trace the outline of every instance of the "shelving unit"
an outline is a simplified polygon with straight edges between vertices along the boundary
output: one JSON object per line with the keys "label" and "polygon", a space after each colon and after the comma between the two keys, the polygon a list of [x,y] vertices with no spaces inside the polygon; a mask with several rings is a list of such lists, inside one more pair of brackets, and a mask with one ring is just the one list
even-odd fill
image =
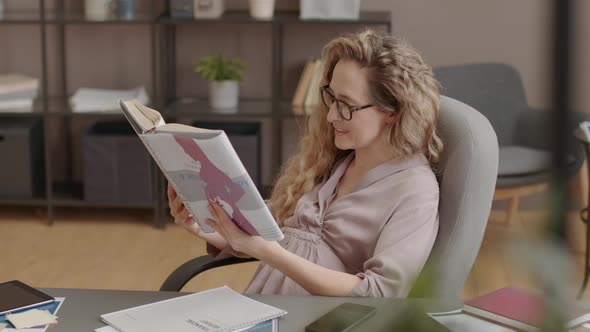
{"label": "shelving unit", "polygon": [[[80,9],[71,9],[73,2],[57,1],[55,10],[46,9],[45,0],[39,0],[39,9],[35,11],[6,12],[0,20],[0,29],[10,24],[30,24],[39,26],[41,39],[42,91],[32,113],[1,113],[0,118],[16,116],[41,117],[44,122],[46,177],[46,197],[24,200],[0,199],[0,205],[14,205],[47,207],[49,224],[54,223],[54,207],[116,207],[145,208],[146,206],[99,204],[85,201],[82,196],[83,184],[73,178],[73,146],[72,127],[75,122],[89,122],[107,119],[125,119],[121,113],[109,112],[75,113],[69,107],[68,99],[72,89],[68,73],[68,46],[73,42],[68,39],[68,29],[83,26],[90,26],[99,32],[102,26],[121,28],[131,26],[139,26],[146,30],[145,35],[149,40],[150,67],[144,70],[149,71],[152,106],[161,111],[167,120],[187,123],[198,120],[235,121],[260,122],[265,128],[262,133],[263,172],[277,174],[283,159],[283,135],[285,121],[302,121],[303,117],[294,114],[290,104],[292,90],[284,85],[287,76],[291,75],[291,81],[296,74],[290,67],[288,74],[284,64],[285,30],[300,25],[316,25],[321,28],[345,26],[348,31],[363,26],[379,26],[391,32],[391,18],[389,12],[362,12],[359,20],[354,21],[342,20],[300,20],[298,12],[277,11],[271,20],[254,20],[247,11],[226,11],[222,17],[217,19],[180,19],[167,16],[167,0],[148,0],[133,19],[111,19],[104,21],[91,21],[86,19]],[[191,96],[185,95],[179,87],[178,62],[183,55],[179,48],[191,38],[179,39],[179,32],[197,32],[205,27],[240,30],[240,26],[264,34],[271,39],[268,44],[260,45],[260,54],[270,57],[268,77],[257,77],[244,84],[253,85],[270,80],[269,90],[252,97],[245,95],[240,101],[237,112],[230,114],[217,113],[212,110],[205,95],[199,94]],[[53,161],[49,137],[56,132],[49,122],[59,122],[64,129],[61,133],[66,143],[64,148],[66,159],[65,181],[55,181],[53,174]],[[60,66],[58,76],[59,92],[56,97],[48,92],[48,27],[56,30],[56,47]],[[153,204],[154,224],[158,227],[165,227],[166,192],[163,178],[154,164],[154,200]],[[318,56],[321,45],[303,51],[309,56]],[[301,67],[306,59],[301,57]]]}

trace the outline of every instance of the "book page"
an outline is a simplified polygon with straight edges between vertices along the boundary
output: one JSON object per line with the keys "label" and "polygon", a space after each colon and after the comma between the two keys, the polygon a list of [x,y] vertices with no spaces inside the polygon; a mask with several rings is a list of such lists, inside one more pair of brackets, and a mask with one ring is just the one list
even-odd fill
{"label": "book page", "polygon": [[143,134],[148,132],[159,126],[166,125],[160,113],[157,111],[143,105],[135,99],[126,101],[120,100],[119,102],[124,114],[138,135],[139,134]]}
{"label": "book page", "polygon": [[160,132],[145,134],[140,136],[170,183],[178,194],[189,212],[198,223],[204,232],[213,232],[212,228],[205,224],[205,220],[212,217],[208,210],[208,206],[213,202],[218,202],[224,209],[237,226],[247,233],[253,235],[258,235],[268,240],[281,240],[283,235],[254,184],[223,131],[218,131],[217,135],[199,139],[192,137],[193,133],[170,133]]}

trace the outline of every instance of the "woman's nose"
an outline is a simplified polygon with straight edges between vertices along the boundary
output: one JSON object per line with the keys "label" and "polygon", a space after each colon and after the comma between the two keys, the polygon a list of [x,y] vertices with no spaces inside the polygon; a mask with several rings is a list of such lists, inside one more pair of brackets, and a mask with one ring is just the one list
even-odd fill
{"label": "woman's nose", "polygon": [[337,111],[336,106],[337,108],[336,103],[332,103],[332,104],[329,108],[327,115],[327,121],[331,123],[335,121],[340,119],[340,117]]}

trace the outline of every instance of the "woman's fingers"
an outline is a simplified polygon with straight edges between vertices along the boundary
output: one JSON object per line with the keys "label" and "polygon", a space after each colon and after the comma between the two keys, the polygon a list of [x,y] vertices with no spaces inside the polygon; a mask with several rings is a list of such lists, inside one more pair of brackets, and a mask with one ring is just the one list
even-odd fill
{"label": "woman's fingers", "polygon": [[171,183],[168,183],[167,190],[168,199],[169,201],[173,201],[177,196],[177,194],[173,188],[170,184]]}
{"label": "woman's fingers", "polygon": [[202,232],[201,228],[199,227],[198,223],[196,223],[192,217],[187,217],[189,218],[185,218],[181,225],[188,231],[193,234],[200,237]]}
{"label": "woman's fingers", "polygon": [[177,224],[182,223],[189,217],[192,217],[187,209],[186,209],[183,204],[180,209],[175,212],[173,216],[174,216],[175,221]]}

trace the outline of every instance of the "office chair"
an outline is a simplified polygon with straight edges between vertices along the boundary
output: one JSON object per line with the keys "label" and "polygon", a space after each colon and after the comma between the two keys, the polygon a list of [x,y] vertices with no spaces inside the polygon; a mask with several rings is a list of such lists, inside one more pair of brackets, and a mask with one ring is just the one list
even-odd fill
{"label": "office chair", "polygon": [[[546,191],[550,176],[551,158],[551,135],[552,127],[551,113],[533,109],[528,106],[524,89],[520,76],[516,69],[506,64],[494,63],[478,63],[434,68],[434,72],[442,87],[442,94],[458,100],[471,106],[483,114],[489,121],[497,134],[499,143],[499,166],[494,200],[509,199],[505,222],[508,226],[518,213],[519,201],[521,197]],[[577,173],[585,159],[580,144],[574,142],[573,131],[579,123],[590,118],[589,115],[577,112],[571,112],[567,131],[572,132],[570,146],[572,147],[567,160],[569,174],[573,176]],[[580,201],[583,207],[587,201],[587,179],[585,173],[581,175],[578,193]]]}
{"label": "office chair", "polygon": [[[488,120],[472,108],[458,101],[442,96],[438,129],[445,146],[439,165],[441,174],[438,178],[440,186],[439,221],[439,230],[433,249],[425,266],[415,285],[429,283],[428,291],[421,287],[416,287],[411,291],[410,296],[419,297],[427,296],[431,297],[458,298],[477,255],[485,230],[491,207],[498,166],[498,145],[496,136]],[[160,288],[161,291],[180,291],[195,275],[215,267],[254,261],[256,259],[226,258],[216,260],[209,256],[201,256],[185,263],[172,272]]]}

